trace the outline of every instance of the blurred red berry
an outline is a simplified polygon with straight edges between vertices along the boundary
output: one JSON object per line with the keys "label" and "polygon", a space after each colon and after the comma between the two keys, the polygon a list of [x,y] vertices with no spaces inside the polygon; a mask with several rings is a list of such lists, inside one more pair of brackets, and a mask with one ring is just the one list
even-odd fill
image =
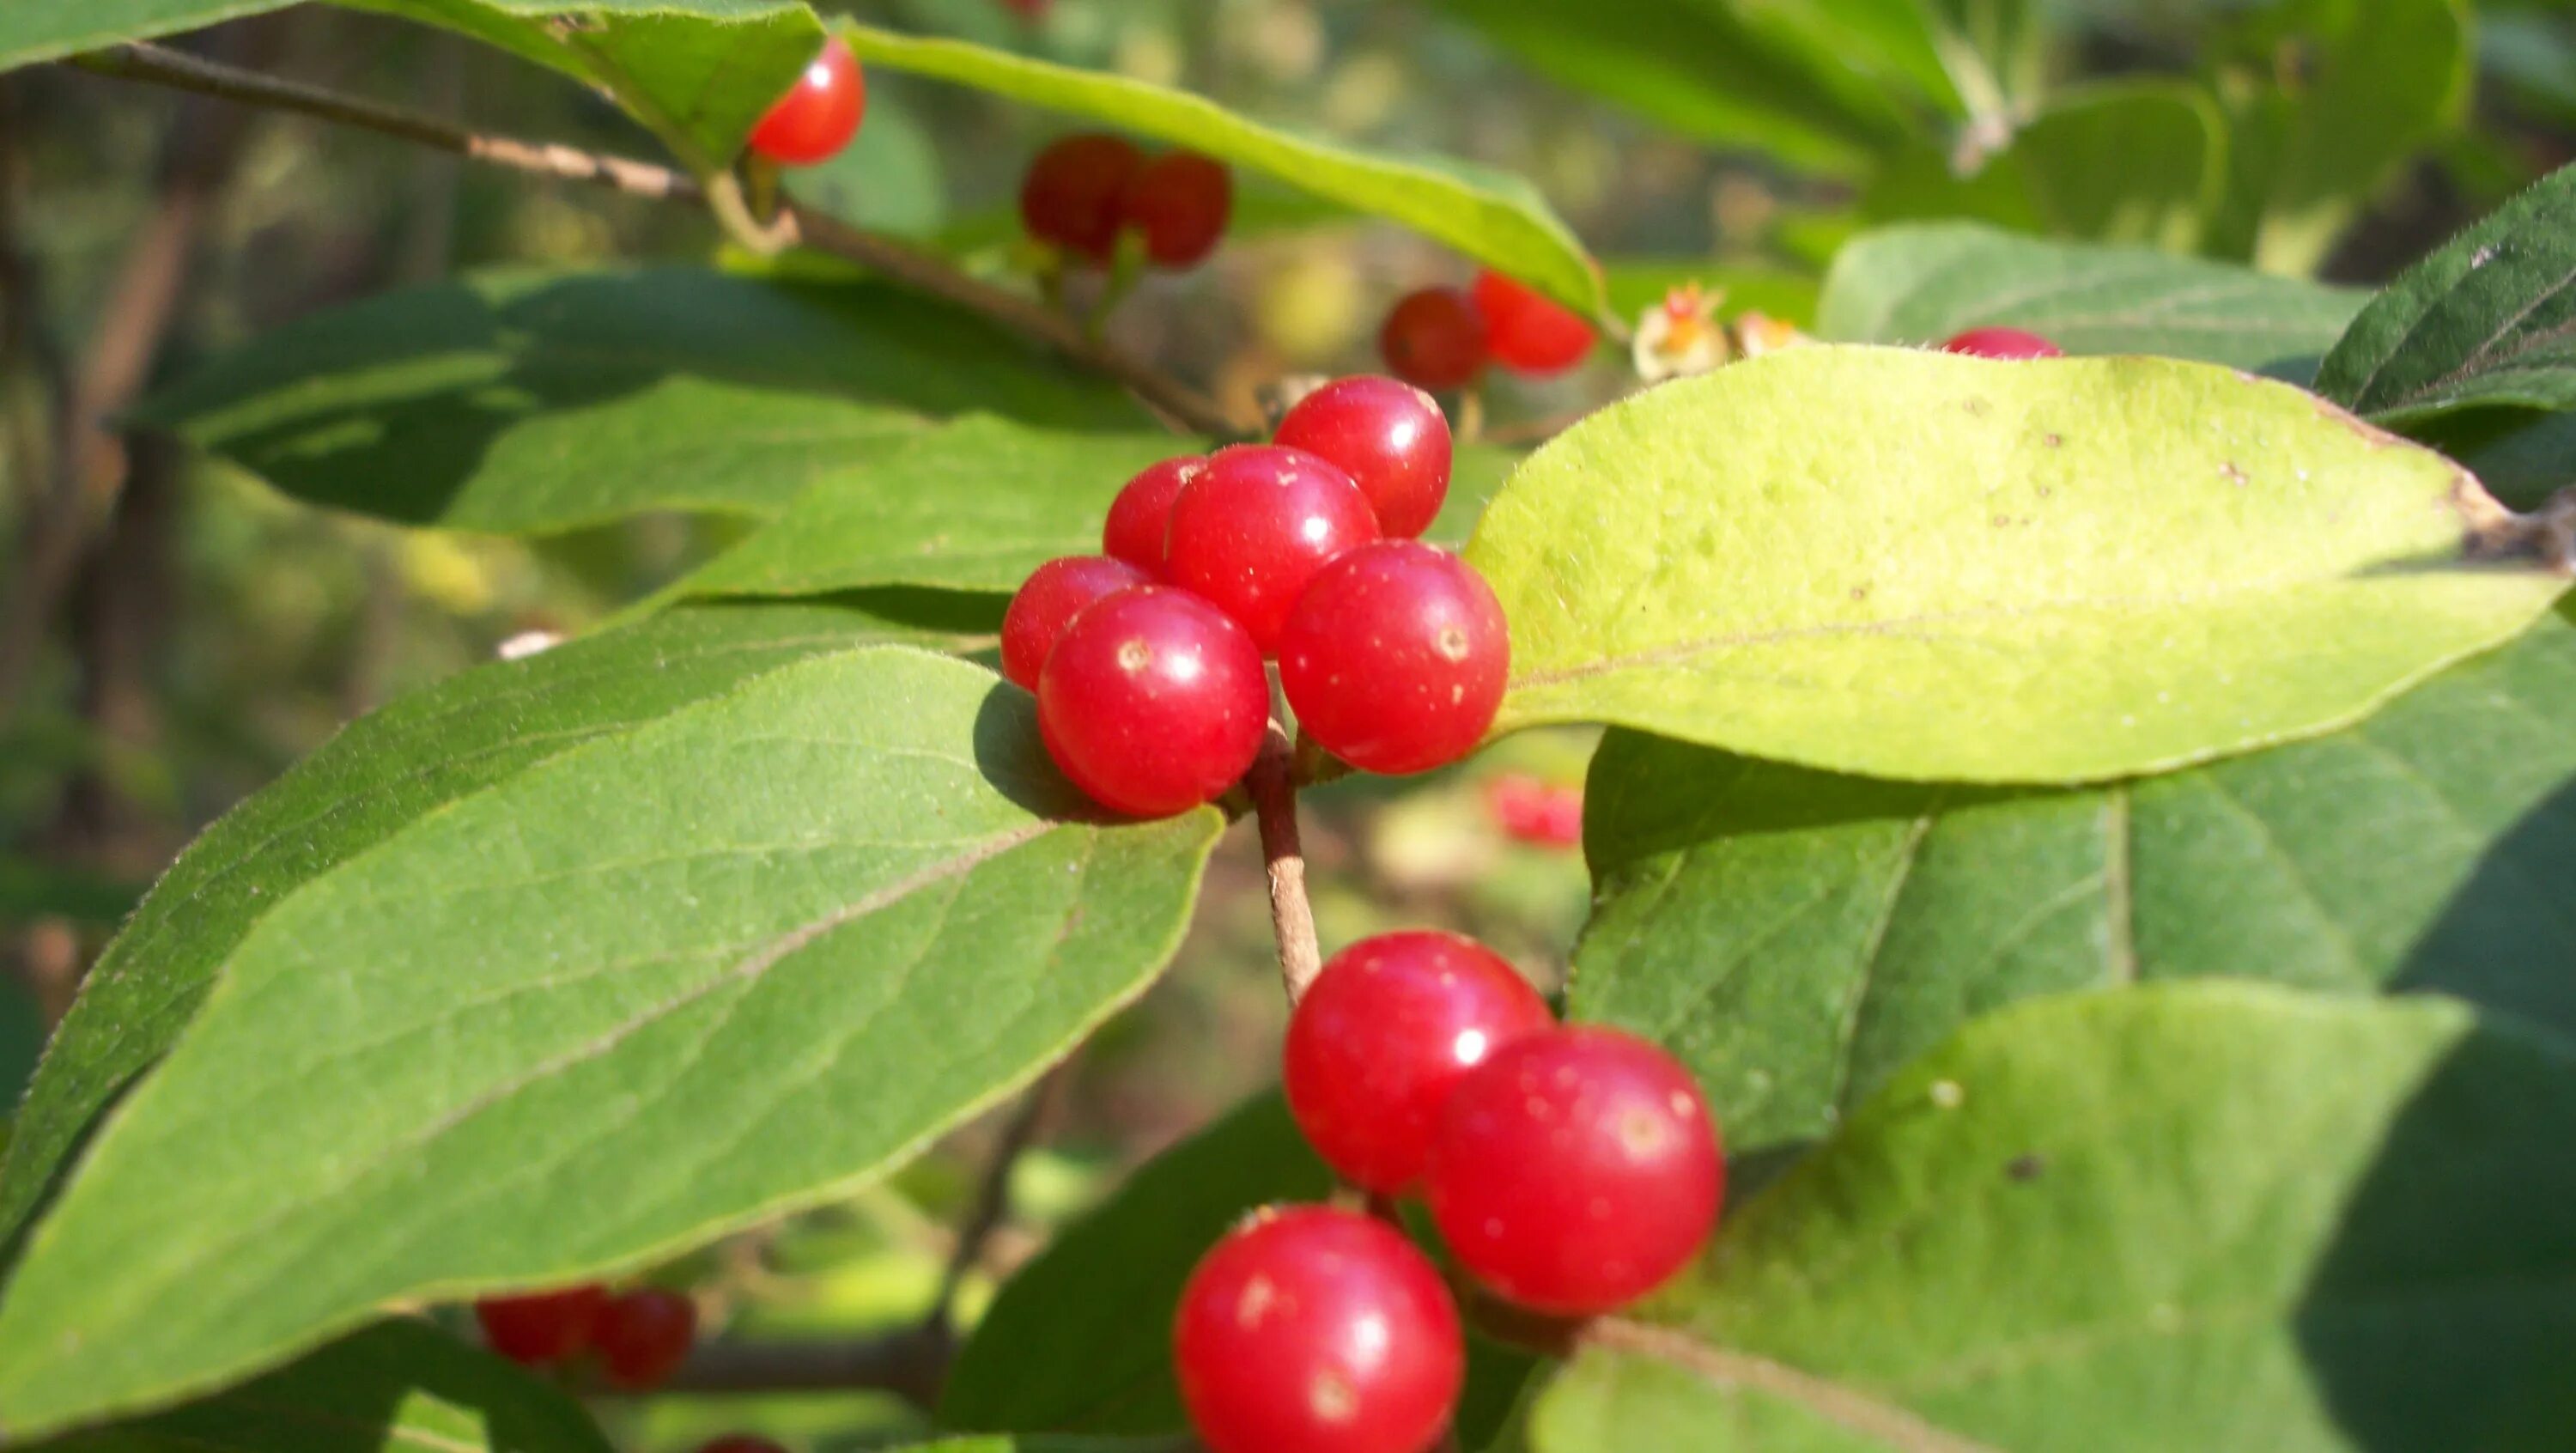
{"label": "blurred red berry", "polygon": [[1122,198],[1142,159],[1136,147],[1119,137],[1092,132],[1065,137],[1048,146],[1033,160],[1023,181],[1019,202],[1022,218],[1028,234],[1087,261],[1105,264],[1113,257],[1123,222]]}
{"label": "blurred red berry", "polygon": [[660,1288],[640,1288],[610,1299],[601,1310],[591,1337],[609,1384],[627,1390],[648,1390],[665,1382],[688,1356],[695,1338],[696,1308],[688,1297]]}
{"label": "blurred red berry", "polygon": [[1379,336],[1381,354],[1392,374],[1428,391],[1445,391],[1465,386],[1481,372],[1487,357],[1488,331],[1484,320],[1466,294],[1451,288],[1429,288],[1412,293],[1399,301],[1390,312]]}
{"label": "blurred red berry", "polygon": [[757,153],[785,165],[812,165],[836,156],[850,141],[861,124],[865,106],[865,84],[860,65],[845,40],[833,35],[800,76],[799,80],[765,115],[750,134],[748,146]]}
{"label": "blurred red berry", "polygon": [[561,1361],[588,1346],[601,1311],[609,1299],[603,1286],[586,1285],[523,1296],[485,1298],[474,1303],[474,1311],[488,1345],[501,1356],[523,1365],[540,1366]]}
{"label": "blurred red berry", "polygon": [[1492,270],[1483,270],[1476,277],[1471,296],[1488,327],[1488,351],[1494,360],[1514,372],[1542,376],[1561,373],[1581,363],[1595,347],[1596,331],[1583,317],[1526,285]]}
{"label": "blurred red berry", "polygon": [[1942,346],[1945,352],[2002,360],[2021,360],[2062,357],[2064,351],[2047,339],[2035,333],[2008,327],[1995,326],[1967,330],[1954,336]]}
{"label": "blurred red berry", "polygon": [[1194,267],[1214,251],[1230,219],[1232,196],[1230,172],[1222,165],[1198,153],[1171,152],[1146,163],[1129,181],[1121,205],[1126,222],[1140,231],[1148,259],[1157,266],[1176,270]]}

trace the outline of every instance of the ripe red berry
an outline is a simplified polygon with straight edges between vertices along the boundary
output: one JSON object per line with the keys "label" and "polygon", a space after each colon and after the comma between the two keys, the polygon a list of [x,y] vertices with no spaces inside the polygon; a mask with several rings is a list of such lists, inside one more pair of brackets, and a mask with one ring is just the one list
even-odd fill
{"label": "ripe red berry", "polygon": [[751,132],[748,144],[754,152],[785,165],[808,165],[824,161],[841,152],[858,130],[865,110],[865,79],[855,56],[845,41],[834,35],[802,73],[794,86],[773,105]]}
{"label": "ripe red berry", "polygon": [[1285,1040],[1282,1081],[1292,1113],[1310,1145],[1342,1177],[1369,1190],[1394,1194],[1410,1188],[1422,1173],[1442,1107],[1459,1078],[1499,1048],[1554,1024],[1546,1003],[1506,961],[1473,940],[1443,932],[1409,931],[1380,935],[1353,944],[1328,961],[1292,1013]]}
{"label": "ripe red berry", "polygon": [[1453,555],[1416,541],[1395,539],[1353,549],[1318,572],[1299,598],[1279,636],[1280,681],[1302,730],[1334,755],[1362,770],[1392,775],[1423,771],[1455,761],[1473,748],[1491,724],[1503,695],[1509,666],[1509,631],[1496,596],[1473,567]]}
{"label": "ripe red berry", "polygon": [[1140,229],[1148,259],[1160,267],[1177,270],[1196,266],[1214,250],[1230,218],[1232,197],[1230,173],[1224,166],[1204,156],[1188,152],[1172,152],[1152,160],[1136,172],[1127,185],[1122,205],[1125,223]]}
{"label": "ripe red berry", "polygon": [[1563,372],[1581,363],[1591,352],[1597,339],[1593,327],[1583,317],[1526,285],[1489,269],[1476,277],[1471,295],[1488,328],[1488,349],[1493,360],[1519,373],[1544,376]]}
{"label": "ripe red berry", "polygon": [[523,1296],[486,1298],[475,1302],[474,1311],[488,1345],[501,1356],[523,1365],[538,1366],[559,1362],[588,1346],[600,1313],[608,1298],[605,1289],[594,1284]]}
{"label": "ripe red berry", "polygon": [[1415,386],[1384,376],[1353,376],[1328,383],[1299,401],[1281,420],[1273,442],[1312,453],[1346,472],[1368,498],[1384,536],[1414,538],[1432,523],[1443,502],[1452,476],[1453,442],[1450,428],[1436,401]]}
{"label": "ripe red berry", "polygon": [[733,1434],[717,1438],[700,1446],[696,1453],[788,1453],[783,1445],[764,1437],[746,1434]]}
{"label": "ripe red berry", "polygon": [[639,1288],[609,1300],[601,1310],[592,1336],[607,1382],[622,1389],[643,1390],[663,1384],[687,1357],[695,1337],[696,1308],[686,1296],[658,1288]]}
{"label": "ripe red berry", "polygon": [[1210,458],[1206,470],[1179,492],[1171,513],[1166,570],[1168,580],[1216,604],[1245,628],[1265,657],[1275,652],[1291,609],[1316,573],[1349,549],[1378,539],[1379,527],[1366,498],[1348,475],[1320,458],[1296,449],[1258,445],[1228,447]]}
{"label": "ripe red berry", "polygon": [[1416,386],[1437,391],[1458,388],[1475,379],[1487,359],[1488,328],[1468,296],[1453,288],[1429,288],[1412,293],[1398,302],[1388,315],[1380,335],[1380,351],[1391,372]]}
{"label": "ripe red berry", "polygon": [[1120,137],[1098,133],[1067,136],[1050,145],[1031,163],[1020,192],[1020,211],[1029,235],[1092,262],[1105,263],[1112,258],[1123,221],[1122,197],[1142,158],[1136,148]]}
{"label": "ripe red berry", "polygon": [[1622,1305],[1658,1286],[1692,1260],[1716,1222],[1725,1173],[1712,1118],[1690,1073],[1655,1045],[1615,1030],[1576,1026],[1532,1036],[1505,1047],[1460,1079],[1443,1111],[1424,1179],[1431,1213],[1458,1264],[1500,1296],[1532,1309],[1563,1315],[1594,1314]]}
{"label": "ripe red berry", "polygon": [[1205,470],[1208,461],[1202,456],[1186,456],[1160,461],[1134,476],[1120,491],[1109,508],[1103,530],[1104,553],[1158,576],[1164,571],[1172,504],[1183,487]]}
{"label": "ripe red berry", "polygon": [[1085,607],[1115,591],[1153,583],[1150,576],[1125,561],[1096,556],[1058,558],[1039,565],[1011,600],[1002,626],[1000,647],[1003,673],[1007,680],[1035,692],[1045,660],[1068,624]]}
{"label": "ripe red berry", "polygon": [[1485,789],[1489,810],[1505,834],[1519,841],[1546,847],[1571,848],[1581,844],[1583,794],[1580,786],[1552,784],[1525,773],[1507,773],[1490,781]]}
{"label": "ripe red berry", "polygon": [[1038,689],[1039,722],[1045,746],[1062,771],[1089,796],[1111,809],[1140,816],[1166,816],[1215,799],[1244,774],[1258,752],[1268,720],[1269,694],[1259,651],[1247,633],[1216,607],[1181,590],[1148,586],[1117,592],[1082,611],[1063,632],[1043,668]]}
{"label": "ripe red berry", "polygon": [[1424,1453],[1447,1423],[1464,1380],[1464,1349],[1457,1309],[1431,1263],[1397,1231],[1367,1216],[1323,1206],[1266,1211],[1218,1243],[1201,1261],[1185,1289],[1175,1324],[1175,1365],[1191,1422],[1212,1453]]}
{"label": "ripe red berry", "polygon": [[2064,351],[2047,339],[2035,333],[2008,327],[1995,326],[1971,329],[1958,334],[1942,345],[1945,352],[2002,360],[2020,360],[2061,357]]}

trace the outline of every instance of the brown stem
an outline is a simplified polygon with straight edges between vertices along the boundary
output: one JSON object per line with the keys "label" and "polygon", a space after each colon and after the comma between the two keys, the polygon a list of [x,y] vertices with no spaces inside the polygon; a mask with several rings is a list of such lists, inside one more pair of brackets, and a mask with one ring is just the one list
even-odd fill
{"label": "brown stem", "polygon": [[[476,132],[454,124],[345,95],[203,60],[149,44],[134,43],[85,54],[73,62],[99,74],[177,88],[366,129],[490,164],[546,176],[590,183],[649,198],[697,202],[741,212],[744,202],[731,178],[721,178],[717,196],[683,172],[664,166],[571,147]],[[1190,432],[1224,436],[1244,432],[1243,425],[1208,396],[1088,335],[1076,323],[1028,298],[969,276],[941,260],[802,204],[793,204],[765,227],[744,216],[732,218],[728,231],[754,233],[753,245],[766,251],[795,242],[857,263],[986,316],[1123,385],[1172,423]]]}
{"label": "brown stem", "polygon": [[1253,802],[1267,873],[1271,914],[1284,987],[1292,1006],[1300,999],[1321,968],[1317,935],[1305,881],[1305,868],[1296,813],[1296,791],[1293,772],[1294,751],[1285,732],[1273,725],[1244,784]]}
{"label": "brown stem", "polygon": [[980,1264],[995,1235],[1008,1217],[1010,1183],[1016,1166],[1054,1116],[1070,1083],[1072,1062],[1069,1058],[1048,1071],[1030,1091],[1005,1125],[987,1163],[975,1199],[959,1229],[937,1293],[921,1328],[925,1335],[944,1337],[952,1335],[953,1307],[966,1277]]}

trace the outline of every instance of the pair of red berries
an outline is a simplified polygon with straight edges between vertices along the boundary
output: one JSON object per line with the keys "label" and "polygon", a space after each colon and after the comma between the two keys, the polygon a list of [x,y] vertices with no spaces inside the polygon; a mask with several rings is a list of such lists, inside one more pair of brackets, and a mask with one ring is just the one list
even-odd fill
{"label": "pair of red berries", "polygon": [[477,1300],[474,1309],[488,1345],[506,1359],[531,1367],[558,1366],[586,1353],[596,1357],[605,1380],[614,1387],[640,1392],[665,1382],[687,1357],[696,1336],[696,1309],[689,1297],[650,1286],[613,1295],[599,1285],[584,1285],[551,1292]]}
{"label": "pair of red berries", "polygon": [[787,93],[776,102],[750,133],[747,144],[754,153],[785,166],[812,165],[829,159],[845,148],[861,125],[865,106],[865,81],[855,55],[845,41],[833,35]]}
{"label": "pair of red berries", "polygon": [[[1449,1252],[1469,1277],[1502,1298],[1550,1316],[1590,1316],[1623,1305],[1664,1282],[1697,1255],[1718,1217],[1725,1175],[1714,1123],[1692,1076],[1656,1046],[1611,1029],[1556,1026],[1544,1002],[1505,961],[1471,940],[1438,932],[1402,932],[1359,942],[1329,962],[1296,1008],[1287,1033],[1283,1080],[1292,1114],[1314,1148],[1345,1179],[1378,1194],[1422,1193]],[[1309,1206],[1263,1212],[1219,1242],[1193,1272],[1175,1322],[1175,1363],[1194,1427],[1216,1453],[1421,1453],[1450,1418],[1463,1378],[1464,1352],[1458,1310],[1434,1265],[1396,1229],[1356,1212]]]}
{"label": "pair of red berries", "polygon": [[1105,266],[1113,260],[1120,235],[1131,227],[1140,234],[1146,257],[1158,267],[1177,270],[1196,266],[1214,250],[1231,216],[1231,174],[1219,162],[1182,150],[1148,159],[1136,146],[1113,134],[1087,133],[1060,138],[1035,157],[1024,178],[1018,204],[1027,234],[1085,262]]}
{"label": "pair of red berries", "polygon": [[1529,376],[1550,376],[1574,367],[1590,354],[1597,339],[1593,327],[1579,315],[1512,278],[1484,269],[1468,290],[1434,287],[1410,293],[1394,306],[1380,331],[1380,352],[1393,374],[1433,391],[1455,389],[1473,382],[1489,362]]}
{"label": "pair of red berries", "polygon": [[1000,642],[1005,677],[1037,693],[1041,735],[1063,772],[1097,802],[1131,815],[1166,816],[1221,796],[1252,765],[1268,725],[1270,697],[1263,659],[1277,658],[1282,688],[1307,736],[1356,768],[1390,774],[1419,772],[1459,759],[1484,736],[1502,697],[1508,666],[1508,628],[1490,587],[1461,559],[1412,539],[1436,516],[1450,481],[1453,441],[1435,402],[1390,378],[1356,377],[1329,383],[1289,410],[1270,445],[1242,445],[1151,465],[1120,490],[1103,524],[1104,555],[1062,558],[1039,566],[1011,601]]}
{"label": "pair of red berries", "polygon": [[1551,783],[1528,773],[1506,773],[1487,782],[1484,795],[1489,812],[1507,837],[1543,847],[1568,848],[1579,846],[1582,838],[1583,789],[1578,785]]}
{"label": "pair of red berries", "polygon": [[1942,345],[1942,352],[2010,361],[2063,357],[2063,350],[2043,336],[2024,330],[2002,326],[1990,326],[1966,330],[1954,336]]}

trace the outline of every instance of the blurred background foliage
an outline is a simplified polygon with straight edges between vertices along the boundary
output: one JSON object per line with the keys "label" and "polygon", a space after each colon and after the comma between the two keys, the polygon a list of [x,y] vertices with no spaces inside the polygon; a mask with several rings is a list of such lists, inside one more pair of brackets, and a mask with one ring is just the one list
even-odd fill
{"label": "blurred background foliage", "polygon": [[[2576,150],[2576,27],[2563,0],[2145,0],[875,0],[861,17],[1195,89],[1254,117],[1391,151],[1456,156],[1528,176],[1606,263],[1614,305],[1631,317],[1686,280],[1728,290],[1728,307],[1811,321],[1820,277],[1841,242],[1878,222],[1964,216],[2034,233],[2129,242],[2359,283],[2378,281]],[[529,542],[397,529],[287,503],[247,478],[141,436],[109,447],[61,617],[44,628],[0,724],[0,925],[15,973],[0,979],[0,1091],[13,1099],[83,963],[172,854],[205,822],[376,702],[486,659],[523,632],[574,633],[721,548],[742,526],[665,516]],[[0,568],[23,574],[67,389],[119,405],[213,350],[338,303],[463,268],[711,256],[718,238],[695,213],[413,153],[385,140],[42,68],[0,84]],[[1008,1226],[967,1304],[1115,1177],[1266,1079],[1280,1012],[1255,859],[1226,852],[1177,974],[1094,1043],[1069,1083],[1046,1151],[1020,1163]],[[1580,781],[1589,738],[1525,736],[1427,784],[1342,783],[1315,795],[1310,841],[1327,948],[1388,926],[1437,922],[1483,936],[1553,983],[1587,904],[1579,854],[1506,829],[1496,792]],[[1147,281],[1112,323],[1123,342],[1240,403],[1282,374],[1367,368],[1376,324],[1393,297],[1469,269],[1416,239],[1250,183],[1235,235],[1211,267]],[[901,1324],[927,1302],[992,1125],[982,1126],[865,1197],[672,1267],[745,1335],[809,1335]],[[803,184],[810,195],[998,277],[1023,267],[1012,204],[1021,165],[1061,123],[963,90],[881,75],[856,148]],[[307,5],[191,40],[221,57],[507,132],[637,152],[650,144],[606,102],[454,37],[348,11]],[[663,1447],[746,1423],[820,1447],[857,1446],[912,1417],[888,1398],[828,1397],[710,1405],[674,1398],[612,1414],[634,1446]],[[1612,395],[1626,382],[1609,353],[1571,380],[1502,384],[1497,417],[1542,422]]]}

